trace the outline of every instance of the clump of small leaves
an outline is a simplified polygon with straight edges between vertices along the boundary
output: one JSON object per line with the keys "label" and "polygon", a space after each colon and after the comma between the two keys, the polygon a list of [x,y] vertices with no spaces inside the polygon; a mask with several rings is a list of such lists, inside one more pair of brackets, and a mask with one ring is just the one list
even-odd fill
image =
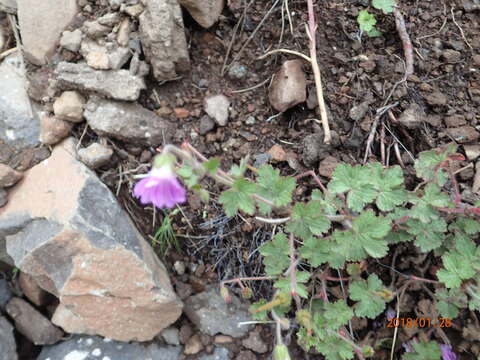
{"label": "clump of small leaves", "polygon": [[[367,10],[361,10],[357,17],[357,21],[359,25],[361,32],[366,34],[371,37],[377,37],[382,35],[382,32],[376,28],[377,20],[375,14],[370,12]],[[387,15],[392,13],[396,4],[395,0],[372,0],[371,4],[373,8],[381,11],[382,13]]]}
{"label": "clump of small leaves", "polygon": [[[238,284],[245,299],[254,296],[247,283],[251,281],[273,280],[273,298],[260,300],[251,306],[252,316],[259,321],[274,321],[277,327],[277,340],[274,354],[275,359],[289,359],[288,351],[282,341],[282,331],[294,328],[299,343],[307,350],[314,348],[328,360],[352,359],[356,355],[360,358],[372,356],[378,344],[364,342],[357,344],[348,330],[348,324],[353,318],[382,320],[388,304],[399,297],[412,283],[417,282],[430,287],[429,293],[436,306],[436,314],[446,318],[456,318],[464,309],[480,310],[480,248],[475,241],[480,235],[480,208],[461,199],[450,164],[460,157],[454,145],[438,150],[421,153],[414,167],[421,183],[413,190],[406,189],[402,170],[399,166],[385,167],[378,163],[359,165],[339,164],[326,187],[313,175],[320,189],[316,189],[305,199],[298,200],[294,196],[298,177],[283,176],[269,164],[257,169],[248,167],[246,159],[228,172],[222,171],[218,160],[205,161],[191,145],[185,143],[181,149],[171,146],[164,148],[180,160],[178,175],[196,192],[203,190],[203,177],[210,177],[225,187],[218,199],[229,217],[241,213],[252,216],[259,222],[272,225],[276,234],[259,248],[263,261],[266,275],[256,278],[224,280],[221,285],[222,296],[229,301],[229,284]],[[419,253],[430,253],[438,267],[436,278],[428,279],[419,276],[402,274],[405,280],[399,288],[393,283],[387,285],[385,275],[373,273],[368,264],[387,256],[395,245],[408,242]],[[402,359],[439,359],[441,346],[432,339],[428,341],[414,343],[412,351],[404,355]],[[328,287],[333,282],[342,284],[343,296],[329,294]],[[391,2],[373,1],[387,11]],[[331,276],[335,271],[339,278]]]}
{"label": "clump of small leaves", "polygon": [[159,253],[163,256],[171,249],[175,249],[176,251],[180,251],[180,244],[178,240],[175,235],[172,225],[172,217],[176,214],[178,210],[174,210],[169,213],[165,212],[161,224],[151,239],[152,247],[158,249]]}

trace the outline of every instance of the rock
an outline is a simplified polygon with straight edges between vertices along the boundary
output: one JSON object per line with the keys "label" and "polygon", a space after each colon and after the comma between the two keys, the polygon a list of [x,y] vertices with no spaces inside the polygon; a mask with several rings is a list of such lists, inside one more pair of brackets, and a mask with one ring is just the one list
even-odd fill
{"label": "rock", "polygon": [[240,80],[244,78],[247,74],[247,68],[243,65],[238,64],[234,64],[229,68],[228,73],[228,75],[231,79],[236,80]]}
{"label": "rock", "polygon": [[203,355],[199,357],[199,360],[229,360],[230,358],[230,352],[227,348],[221,347],[215,347],[213,354],[209,355]]}
{"label": "rock", "polygon": [[186,269],[185,263],[182,261],[175,261],[174,266],[174,268],[177,273],[177,274],[182,275],[185,273]]}
{"label": "rock", "polygon": [[56,144],[68,136],[72,127],[72,123],[58,119],[54,116],[44,115],[41,119],[41,130],[40,139],[42,143],[48,145],[52,145]]}
{"label": "rock", "polygon": [[477,160],[475,167],[475,173],[473,182],[472,187],[472,192],[478,194],[476,195],[480,195],[480,161]]}
{"label": "rock", "polygon": [[91,169],[95,169],[103,166],[107,164],[111,158],[113,154],[113,150],[109,147],[98,143],[93,143],[86,148],[80,149],[78,152],[79,159],[86,165]]}
{"label": "rock", "polygon": [[83,112],[86,101],[82,95],[75,91],[64,91],[60,97],[56,99],[53,105],[54,114],[58,119],[70,121],[76,123],[83,121]]}
{"label": "rock", "polygon": [[244,350],[239,353],[235,359],[236,360],[256,360],[257,358],[257,357],[254,353],[249,350]]}
{"label": "rock", "polygon": [[21,172],[17,171],[10,167],[6,165],[2,164],[0,164],[0,186],[1,188],[8,187],[12,186],[18,182],[22,177],[23,176]]}
{"label": "rock", "polygon": [[139,27],[140,37],[145,54],[152,67],[155,78],[159,81],[170,80],[176,77],[177,73],[187,71],[190,65],[181,9],[176,0],[145,0],[146,8],[139,17]]}
{"label": "rock", "polygon": [[430,94],[424,94],[423,96],[429,105],[434,106],[442,106],[447,104],[448,100],[446,96],[442,93],[438,91],[436,91]]}
{"label": "rock", "polygon": [[4,12],[12,14],[16,14],[17,12],[17,0],[0,0],[0,11],[4,11]]}
{"label": "rock", "polygon": [[472,161],[478,159],[476,158],[480,157],[480,145],[463,145],[464,150],[468,160]]}
{"label": "rock", "polygon": [[269,91],[269,101],[273,108],[278,111],[283,112],[298,104],[306,101],[306,78],[302,68],[302,60],[289,60],[284,62],[279,71],[274,76]]}
{"label": "rock", "polygon": [[162,143],[165,138],[168,139],[172,132],[172,128],[170,124],[158,116],[153,112],[144,108],[140,105],[136,103],[119,102],[96,98],[90,98],[85,110],[84,115],[89,125],[95,132],[101,136],[110,136],[127,142],[140,143],[151,146],[157,146]]}
{"label": "rock", "polygon": [[6,45],[6,33],[3,27],[1,25],[0,27],[0,52],[3,52],[4,48]]}
{"label": "rock", "polygon": [[[2,207],[7,204],[8,200],[7,191],[2,188],[0,188],[0,207]],[[2,255],[0,252],[0,261],[2,261]]]}
{"label": "rock", "polygon": [[467,126],[462,126],[454,128],[450,128],[446,129],[447,133],[457,141],[457,142],[462,143],[467,143],[475,141],[479,139],[480,135],[479,133],[474,127],[466,125]]}
{"label": "rock", "polygon": [[59,341],[62,337],[63,333],[60,329],[56,327],[46,318],[32,306],[25,301],[19,298],[12,298],[6,307],[6,311],[10,317],[14,320],[15,328],[33,343],[37,345],[53,344]]}
{"label": "rock", "polygon": [[456,115],[452,115],[445,118],[445,125],[448,127],[455,127],[465,125],[467,124],[467,122],[464,116],[459,114],[454,114]]}
{"label": "rock", "polygon": [[0,65],[0,141],[4,142],[14,153],[39,145],[40,125],[40,120],[34,104],[31,104],[26,91],[26,86],[25,71],[23,67],[20,55],[17,53],[7,57]]}
{"label": "rock", "polygon": [[[117,47],[117,48],[109,53],[109,64],[110,68],[117,70],[122,68],[130,59],[132,55],[130,49],[127,47]],[[140,74],[142,75],[137,75],[139,76],[143,76],[147,74]]]}
{"label": "rock", "polygon": [[309,166],[313,165],[316,161],[321,160],[325,158],[324,151],[325,146],[323,140],[323,134],[319,133],[316,133],[305,136],[302,141],[302,159],[305,165]]}
{"label": "rock", "polygon": [[139,4],[128,6],[126,6],[124,10],[126,14],[130,15],[130,16],[135,18],[140,16],[144,10],[144,6],[143,5],[139,3]]}
{"label": "rock", "polygon": [[61,34],[74,19],[78,11],[76,0],[67,0],[59,2],[55,0],[43,0],[39,2],[36,0],[17,0],[18,6],[18,17],[21,37],[25,56],[32,63],[36,65],[43,65],[49,62],[55,51],[56,46]]}
{"label": "rock", "polygon": [[97,334],[121,341],[149,341],[181,315],[182,304],[173,291],[165,268],[146,241],[142,237],[110,191],[91,170],[75,159],[75,145],[72,139],[68,139],[55,147],[50,158],[27,171],[21,184],[10,191],[10,200],[6,207],[0,208],[0,239],[5,238],[8,254],[13,258],[16,267],[33,277],[39,286],[56,296],[60,303],[53,316],[52,321],[69,333],[82,333]]}
{"label": "rock", "polygon": [[473,56],[472,57],[473,62],[476,66],[480,66],[480,55],[478,54]]}
{"label": "rock", "polygon": [[254,352],[262,354],[268,351],[268,346],[262,339],[260,333],[256,331],[251,331],[253,332],[250,332],[248,337],[243,340],[242,341],[242,345],[246,348],[254,351]]}
{"label": "rock", "polygon": [[110,69],[110,60],[108,54],[107,54],[103,52],[90,52],[86,57],[86,61],[89,66],[94,69],[101,70],[106,70]]}
{"label": "rock", "polygon": [[204,115],[200,120],[199,131],[200,135],[204,135],[213,130],[215,126],[215,122],[207,115]]}
{"label": "rock", "polygon": [[272,146],[268,152],[268,153],[271,157],[272,160],[278,162],[282,162],[287,160],[287,155],[286,153],[280,145],[275,144],[275,145]]}
{"label": "rock", "polygon": [[410,129],[420,128],[423,124],[426,118],[426,115],[423,109],[416,103],[411,103],[408,107],[398,118],[398,122],[406,127]]}
{"label": "rock", "polygon": [[186,299],[184,312],[187,316],[197,327],[201,332],[213,336],[219,333],[231,336],[235,338],[244,336],[251,329],[251,325],[238,327],[238,322],[251,321],[251,317],[249,313],[246,305],[242,304],[236,296],[232,295],[232,300],[228,305],[219,294],[215,288],[210,289]]}
{"label": "rock", "polygon": [[122,22],[119,27],[119,29],[117,35],[117,42],[120,46],[125,47],[127,47],[129,43],[130,37],[130,33],[131,29],[130,24],[130,20],[127,18],[122,21]]}
{"label": "rock", "polygon": [[19,284],[22,291],[23,295],[35,305],[39,307],[43,307],[43,306],[47,305],[51,298],[51,295],[46,292],[46,291],[39,287],[34,278],[25,273],[21,272],[20,271],[20,275],[18,279]]}
{"label": "rock", "polygon": [[447,49],[443,51],[442,56],[442,57],[446,63],[452,64],[460,62],[462,59],[462,53],[458,51],[451,49]]}
{"label": "rock", "polygon": [[79,64],[64,62],[60,62],[57,66],[55,72],[57,76],[58,85],[61,89],[68,90],[75,89],[89,91],[93,91],[108,98],[131,101],[137,100],[140,94],[140,91],[146,88],[143,78],[137,76],[131,75],[129,71],[125,70],[113,70],[109,71],[93,70],[86,64]]}
{"label": "rock", "polygon": [[196,335],[194,335],[188,340],[187,341],[185,345],[184,354],[189,355],[194,355],[198,353],[203,350],[203,345],[201,341],[200,337],[197,333]]}
{"label": "rock", "polygon": [[224,0],[179,0],[180,5],[186,8],[189,13],[195,20],[198,24],[205,28],[211,27],[218,19],[222,12],[224,5]]}
{"label": "rock", "polygon": [[220,126],[226,126],[228,122],[230,101],[225,95],[220,94],[218,95],[209,96],[204,99],[204,109],[207,114]]}
{"label": "rock", "polygon": [[16,345],[13,330],[14,330],[12,326],[4,317],[0,316],[0,353],[2,357],[2,360],[17,360],[18,358],[16,349]]}
{"label": "rock", "polygon": [[319,167],[319,174],[330,179],[332,178],[332,175],[336,167],[339,163],[339,162],[335,157],[331,156],[328,156],[320,162]]}
{"label": "rock", "polygon": [[363,102],[357,105],[352,107],[349,112],[349,117],[354,121],[359,121],[363,119],[368,111],[371,101],[363,101]]}
{"label": "rock", "polygon": [[165,346],[160,346],[154,343],[146,347],[136,342],[130,343],[119,342],[105,338],[103,339],[97,336],[78,336],[78,335],[52,346],[44,346],[40,354],[36,360],[138,360],[148,359],[157,360],[178,360],[181,352],[181,347]]}
{"label": "rock", "polygon": [[190,115],[190,111],[189,113],[188,109],[182,108],[174,108],[173,111],[177,119],[185,119],[189,117]]}
{"label": "rock", "polygon": [[120,16],[118,12],[110,12],[98,18],[97,19],[98,23],[109,27],[114,27],[120,20]]}
{"label": "rock", "polygon": [[[4,275],[0,273],[0,313],[5,311],[5,308],[7,304],[11,299],[13,296],[10,286]],[[1,350],[0,353],[2,353]],[[0,259],[1,261],[1,256]]]}
{"label": "rock", "polygon": [[216,344],[222,344],[231,343],[235,340],[231,337],[226,335],[217,335],[216,337],[215,335],[214,342]]}
{"label": "rock", "polygon": [[180,345],[179,332],[178,328],[170,327],[166,329],[165,329],[160,333],[161,337],[167,344],[172,345],[176,345],[176,346]]}
{"label": "rock", "polygon": [[60,39],[60,46],[61,46],[66,49],[73,52],[78,52],[82,39],[82,33],[80,29],[77,29],[73,31],[64,31]]}
{"label": "rock", "polygon": [[94,21],[85,21],[82,28],[84,33],[89,37],[93,39],[99,38],[104,36],[111,32],[111,28],[103,25],[98,22],[99,21],[94,20]]}

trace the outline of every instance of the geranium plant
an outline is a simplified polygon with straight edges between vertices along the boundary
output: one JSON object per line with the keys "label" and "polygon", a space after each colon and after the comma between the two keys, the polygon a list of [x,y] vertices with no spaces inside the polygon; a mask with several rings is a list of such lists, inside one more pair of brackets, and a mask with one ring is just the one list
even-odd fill
{"label": "geranium plant", "polygon": [[[185,201],[184,193],[178,188],[174,173],[182,179],[190,191],[197,192],[204,201],[209,201],[202,179],[209,176],[224,188],[218,199],[228,216],[234,216],[241,212],[275,228],[274,237],[260,247],[266,274],[255,278],[223,280],[220,293],[229,300],[229,286],[238,285],[245,298],[255,295],[247,284],[252,281],[273,280],[274,294],[271,299],[260,299],[250,307],[256,321],[271,320],[277,324],[277,340],[274,353],[274,359],[289,359],[288,351],[282,340],[282,331],[295,326],[298,343],[308,350],[313,347],[329,360],[364,358],[374,355],[377,343],[356,343],[347,325],[354,317],[380,320],[384,319],[388,304],[397,299],[397,316],[399,300],[408,287],[417,282],[428,287],[439,318],[456,318],[463,309],[480,310],[480,248],[475,241],[480,233],[480,206],[462,201],[451,163],[462,157],[453,146],[421,153],[415,164],[416,175],[421,180],[415,189],[406,190],[402,170],[399,166],[385,167],[378,163],[370,163],[364,166],[344,164],[337,165],[330,182],[326,185],[312,172],[295,176],[281,176],[280,171],[267,164],[257,169],[250,167],[246,159],[226,172],[220,169],[220,159],[207,159],[186,142],[179,148],[168,144],[154,162],[154,170],[136,186],[135,192],[143,201],[166,207]],[[418,252],[433,254],[440,268],[432,278],[425,278],[415,273],[400,275],[405,279],[395,288],[385,284],[382,273],[374,274],[369,264],[388,255],[391,249],[400,243],[413,243]],[[403,359],[452,359],[455,355],[447,337],[439,345],[431,336],[409,344]],[[297,181],[307,176],[312,176],[317,187],[306,199],[294,198]],[[328,290],[332,283],[341,283],[345,296],[333,295]],[[168,171],[163,168],[168,162]],[[388,318],[393,316],[391,309]]]}

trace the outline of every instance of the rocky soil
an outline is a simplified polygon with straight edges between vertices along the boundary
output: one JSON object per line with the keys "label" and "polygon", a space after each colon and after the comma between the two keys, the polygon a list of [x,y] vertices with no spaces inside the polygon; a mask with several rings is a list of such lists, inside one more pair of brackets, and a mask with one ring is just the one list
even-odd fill
{"label": "rocky soil", "polygon": [[[142,207],[130,194],[137,176],[146,172],[158,146],[188,141],[207,157],[220,156],[225,167],[248,155],[253,168],[269,162],[289,176],[312,169],[328,180],[338,162],[359,163],[372,160],[401,165],[408,174],[413,174],[413,159],[420,152],[455,141],[467,158],[457,167],[462,196],[469,201],[480,200],[480,1],[460,0],[440,2],[398,1],[414,46],[414,74],[399,85],[404,73],[404,51],[391,16],[378,17],[383,36],[371,39],[359,33],[356,16],[369,2],[364,0],[316,2],[317,48],[333,142],[325,145],[312,71],[307,62],[295,55],[282,52],[263,56],[273,49],[286,49],[308,54],[306,1],[226,0],[0,0],[0,358],[7,360],[134,359],[268,359],[274,344],[273,327],[237,324],[251,320],[247,301],[236,297],[227,305],[218,293],[219,281],[238,276],[256,276],[264,274],[257,248],[270,237],[269,229],[258,226],[248,219],[227,218],[215,200],[205,206],[193,194],[181,211],[170,215],[179,245],[162,254],[154,235],[167,214],[149,207]],[[474,313],[466,322],[472,327],[452,330],[451,337],[467,360],[480,356],[478,319]],[[393,330],[366,324],[353,324],[358,338],[392,336]],[[292,337],[290,345],[294,359],[322,359],[317,354],[303,352]],[[254,287],[255,297],[269,296],[269,282]],[[305,196],[313,185],[306,180],[296,197]],[[393,116],[376,116],[385,105],[391,108]],[[402,342],[416,335],[402,331],[399,336]],[[397,259],[407,258],[400,248]],[[417,266],[406,260],[402,267]],[[405,305],[414,307],[414,297]],[[417,180],[409,177],[409,187]],[[212,187],[213,200],[218,189]]]}

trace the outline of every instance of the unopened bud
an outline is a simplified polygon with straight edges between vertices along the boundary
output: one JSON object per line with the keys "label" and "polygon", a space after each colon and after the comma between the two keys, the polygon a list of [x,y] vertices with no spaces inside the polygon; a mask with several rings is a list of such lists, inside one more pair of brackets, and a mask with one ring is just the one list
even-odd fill
{"label": "unopened bud", "polygon": [[220,289],[220,294],[223,299],[226,303],[230,303],[232,302],[232,298],[227,288],[223,286]]}
{"label": "unopened bud", "polygon": [[274,347],[273,354],[273,360],[291,360],[291,358],[289,354],[287,346],[286,346],[283,344],[278,344]]}
{"label": "unopened bud", "polygon": [[247,287],[243,287],[241,292],[244,299],[249,299],[253,296],[253,292],[251,288]]}
{"label": "unopened bud", "polygon": [[370,346],[367,345],[362,348],[362,354],[367,357],[369,357],[373,356],[375,352],[374,353],[374,349]]}

